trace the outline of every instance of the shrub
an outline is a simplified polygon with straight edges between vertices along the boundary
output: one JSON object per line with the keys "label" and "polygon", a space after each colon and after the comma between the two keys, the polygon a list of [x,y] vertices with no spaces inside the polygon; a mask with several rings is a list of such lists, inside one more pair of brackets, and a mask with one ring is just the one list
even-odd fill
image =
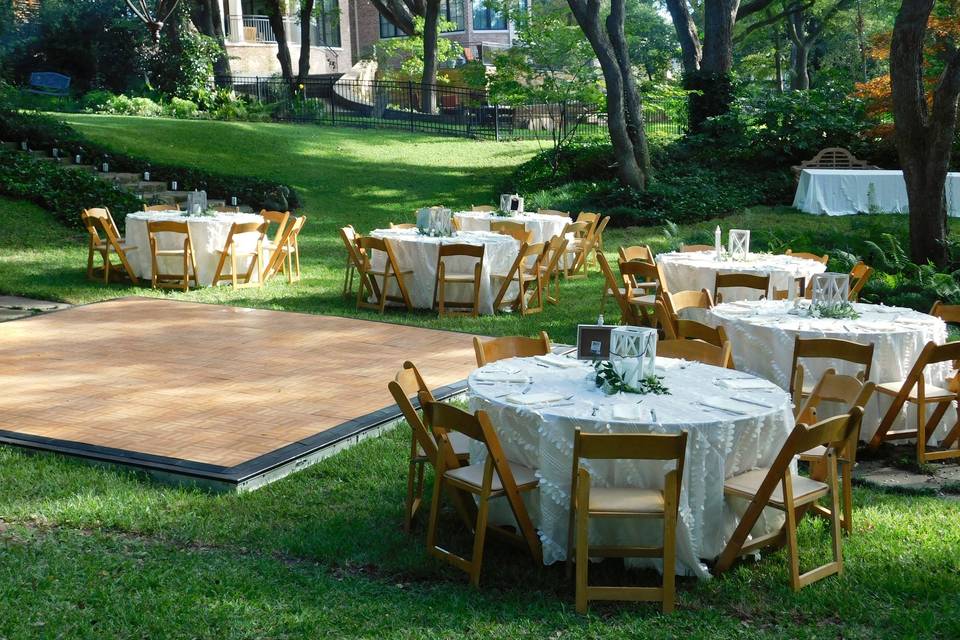
{"label": "shrub", "polygon": [[176,97],[173,97],[165,110],[166,115],[177,118],[185,119],[196,118],[198,111],[198,105],[192,101]]}
{"label": "shrub", "polygon": [[32,201],[51,212],[63,224],[76,228],[81,228],[80,210],[94,206],[107,206],[117,216],[122,218],[128,212],[139,210],[143,203],[133,195],[117,189],[90,173],[66,169],[55,163],[36,160],[26,154],[8,150],[0,150],[0,193],[16,198]]}
{"label": "shrub", "polygon": [[80,103],[81,108],[85,111],[97,113],[107,110],[112,102],[118,98],[117,94],[104,90],[95,90],[87,93],[81,98]]}

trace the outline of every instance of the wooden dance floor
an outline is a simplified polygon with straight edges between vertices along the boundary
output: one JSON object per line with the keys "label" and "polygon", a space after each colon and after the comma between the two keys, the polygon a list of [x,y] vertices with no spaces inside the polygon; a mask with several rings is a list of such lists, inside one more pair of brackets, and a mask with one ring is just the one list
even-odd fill
{"label": "wooden dance floor", "polygon": [[323,458],[323,450],[353,442],[362,434],[393,421],[399,415],[386,386],[405,359],[415,361],[430,385],[442,398],[458,392],[475,364],[471,335],[351,319],[133,297],[83,306],[0,324],[0,442],[136,467],[160,476],[181,476],[213,486],[252,488]]}

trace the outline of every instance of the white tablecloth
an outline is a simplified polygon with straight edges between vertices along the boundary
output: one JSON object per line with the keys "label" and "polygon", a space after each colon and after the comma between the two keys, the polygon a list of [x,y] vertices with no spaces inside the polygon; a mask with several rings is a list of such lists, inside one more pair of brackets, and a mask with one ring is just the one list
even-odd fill
{"label": "white tablecloth", "polygon": [[[749,254],[747,261],[717,260],[714,252],[677,252],[658,254],[656,258],[662,272],[668,292],[706,289],[713,294],[717,273],[744,273],[756,275],[769,275],[771,288],[767,293],[768,298],[772,297],[773,289],[788,290],[791,298],[798,294],[795,278],[802,277],[809,283],[811,276],[825,271],[825,265],[817,261],[780,254]],[[730,301],[759,298],[759,292],[741,288],[724,288],[722,292],[724,301]]]}
{"label": "white tablecloth", "polygon": [[[859,213],[906,213],[908,209],[908,199],[902,170],[851,170],[829,169],[804,169],[801,173],[793,205],[796,209],[810,213],[833,215],[847,215]],[[948,173],[945,189],[949,216],[960,216],[960,173]]]}
{"label": "white tablecloth", "polygon": [[[415,229],[379,229],[372,232],[371,236],[389,240],[400,270],[413,270],[412,274],[406,275],[404,281],[414,308],[432,309],[439,249],[440,244],[459,244],[484,245],[485,251],[481,276],[480,299],[480,314],[492,314],[494,301],[502,282],[493,278],[494,274],[507,274],[516,259],[520,243],[509,236],[488,232],[464,231],[456,233],[453,237],[439,238],[422,235]],[[473,285],[460,284],[447,284],[447,299],[460,302],[472,301]],[[446,258],[448,273],[472,273],[476,258]],[[382,270],[384,257],[378,251],[374,257],[374,269]],[[391,284],[388,290],[389,295],[400,295],[395,285]]]}
{"label": "white tablecloth", "polygon": [[562,233],[566,225],[573,221],[568,217],[544,214],[530,213],[520,214],[508,217],[499,216],[491,212],[480,212],[466,211],[454,213],[455,218],[459,221],[462,231],[490,231],[490,222],[501,221],[522,222],[527,230],[533,232],[533,243],[548,243],[553,237]]}
{"label": "white tablecloth", "polygon": [[[854,308],[862,315],[856,320],[811,318],[796,314],[792,302],[786,301],[740,302],[720,304],[711,310],[689,310],[695,317],[700,315],[707,324],[723,326],[731,343],[736,368],[764,378],[788,389],[795,338],[835,338],[875,344],[870,379],[878,383],[904,380],[920,352],[928,341],[943,343],[947,337],[946,325],[939,319],[910,309],[855,303]],[[842,374],[855,375],[863,368],[841,360],[818,358],[803,360],[806,379],[814,384],[829,367]],[[889,406],[889,400],[877,394],[866,409],[860,438],[867,441],[875,432],[883,413]],[[942,386],[945,377],[951,373],[947,364],[928,367],[928,382]],[[931,442],[938,442],[955,420],[949,417],[955,413],[951,409]]]}
{"label": "white tablecloth", "polygon": [[[671,394],[662,396],[627,394],[605,396],[588,377],[594,369],[586,363],[569,369],[539,366],[534,358],[503,360],[473,372],[468,380],[471,409],[488,411],[509,459],[537,469],[539,489],[524,495],[532,519],[539,531],[546,565],[566,559],[573,437],[575,426],[588,433],[677,433],[684,429],[689,433],[677,534],[678,570],[705,578],[709,574],[699,558],[712,559],[719,554],[738,521],[739,513],[723,497],[723,479],[772,462],[794,425],[789,397],[772,383],[763,390],[737,391],[724,388],[718,379],[751,376],[701,364],[658,358],[658,367]],[[662,488],[664,474],[673,464],[645,461],[585,461],[596,486],[612,485]],[[591,521],[591,544],[659,544],[663,522],[631,519]],[[510,403],[504,393],[522,391],[528,385],[531,393],[550,391],[571,399],[572,405],[527,407]],[[495,370],[515,371],[532,379],[532,384],[481,384],[477,374]],[[721,399],[735,406],[741,416],[702,406],[698,402]],[[614,406],[640,411],[637,417],[627,420],[614,419]],[[499,504],[490,516],[500,522],[510,522],[509,508]],[[735,396],[763,402],[767,407],[730,400]],[[766,528],[782,522],[771,512]],[[472,462],[483,460],[483,451],[475,450]]]}
{"label": "white tablecloth", "polygon": [[[199,284],[205,286],[211,285],[220,256],[217,252],[223,250],[231,227],[234,223],[263,222],[262,216],[255,214],[239,214],[219,213],[209,216],[185,216],[175,211],[165,212],[138,212],[127,214],[125,221],[125,237],[128,244],[136,246],[136,250],[128,253],[128,258],[135,273],[139,278],[148,280],[152,278],[152,263],[147,231],[147,221],[186,221],[189,225],[192,242],[196,258]],[[157,236],[159,249],[182,249],[183,237],[169,233],[162,233]],[[164,256],[159,258],[161,269],[167,273],[180,273],[182,269],[182,256]],[[237,237],[237,243],[241,251],[253,251],[256,246],[255,235],[244,234]],[[249,258],[240,258],[237,263],[243,272],[249,267]],[[269,259],[269,252],[264,250],[264,267]]]}

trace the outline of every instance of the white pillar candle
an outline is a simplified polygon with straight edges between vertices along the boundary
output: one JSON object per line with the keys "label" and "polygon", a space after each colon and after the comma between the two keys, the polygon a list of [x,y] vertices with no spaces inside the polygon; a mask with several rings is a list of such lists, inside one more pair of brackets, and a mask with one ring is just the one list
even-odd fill
{"label": "white pillar candle", "polygon": [[145,181],[150,181],[150,173],[149,171],[145,171],[143,175],[144,182]]}
{"label": "white pillar candle", "polygon": [[173,191],[177,191],[178,185],[177,181],[172,181],[171,184],[171,190]]}
{"label": "white pillar candle", "polygon": [[236,196],[232,196],[231,199],[231,206],[237,206],[237,198]]}
{"label": "white pillar candle", "polygon": [[75,157],[75,164],[80,164],[81,162],[81,157],[78,153]]}
{"label": "white pillar candle", "polygon": [[109,166],[107,162],[103,162],[105,163],[102,163],[102,172],[107,173],[109,169]]}

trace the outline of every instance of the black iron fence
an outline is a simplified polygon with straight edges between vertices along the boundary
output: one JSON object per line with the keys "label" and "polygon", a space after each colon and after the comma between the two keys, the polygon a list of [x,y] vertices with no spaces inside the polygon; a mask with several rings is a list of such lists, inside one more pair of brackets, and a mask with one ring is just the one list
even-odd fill
{"label": "black iron fence", "polygon": [[[572,102],[549,104],[504,105],[492,103],[486,91],[457,86],[435,85],[426,109],[420,84],[411,82],[350,80],[326,77],[308,79],[292,97],[282,78],[233,77],[216,79],[218,87],[226,87],[259,103],[269,110],[274,119],[285,122],[298,122],[345,126],[387,128],[496,140],[551,138],[606,133],[606,113],[595,106]],[[686,118],[681,104],[663,104],[647,99],[643,105],[647,132],[673,135],[683,134]]]}

